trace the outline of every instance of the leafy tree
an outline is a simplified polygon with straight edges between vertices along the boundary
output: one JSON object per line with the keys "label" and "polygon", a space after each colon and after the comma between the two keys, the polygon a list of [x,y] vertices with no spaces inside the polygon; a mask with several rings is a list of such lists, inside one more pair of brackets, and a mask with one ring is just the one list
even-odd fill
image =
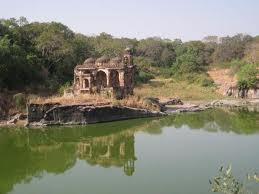
{"label": "leafy tree", "polygon": [[239,34],[238,35],[231,37],[224,37],[220,39],[220,43],[218,44],[214,53],[214,62],[220,62],[218,63],[224,62],[228,62],[234,59],[240,59],[244,57],[245,46],[251,41],[252,41],[252,37],[247,35]]}
{"label": "leafy tree", "polygon": [[258,37],[253,38],[248,35],[239,34],[232,37],[225,37],[221,38],[214,36],[205,37],[203,41],[192,41],[183,43],[180,39],[172,40],[155,37],[140,40],[125,38],[116,38],[111,35],[106,33],[102,33],[96,36],[87,36],[75,33],[65,25],[55,22],[45,23],[35,22],[29,23],[25,17],[20,18],[0,19],[0,89],[6,88],[10,90],[45,89],[55,91],[66,83],[71,83],[73,79],[73,69],[78,64],[82,64],[86,58],[92,56],[97,58],[103,55],[111,57],[122,54],[123,50],[127,47],[131,47],[135,56],[135,63],[137,64],[139,73],[135,78],[146,81],[157,75],[167,77],[179,75],[182,77],[197,77],[197,73],[202,74],[204,79],[200,82],[205,86],[213,84],[206,74],[207,66],[213,63],[220,62],[232,66],[235,62],[235,72],[238,72],[244,65],[243,58],[250,63],[257,64],[258,46]]}
{"label": "leafy tree", "polygon": [[257,66],[253,64],[246,64],[246,65],[242,67],[240,71],[239,71],[237,75],[238,75],[238,85],[240,89],[246,89],[255,87],[258,81],[257,76],[259,72],[258,69],[259,66],[257,64]]}
{"label": "leafy tree", "polygon": [[259,63],[259,37],[255,38],[254,39],[254,40],[247,45],[245,51],[245,58],[248,62],[256,64],[257,63]]}
{"label": "leafy tree", "polygon": [[179,56],[177,56],[176,61],[172,69],[174,73],[192,73],[204,71],[206,66],[208,65],[207,60],[207,56],[205,48],[205,46],[202,42],[198,41],[193,41],[183,45],[183,47],[181,50],[181,52],[177,52],[181,55]]}

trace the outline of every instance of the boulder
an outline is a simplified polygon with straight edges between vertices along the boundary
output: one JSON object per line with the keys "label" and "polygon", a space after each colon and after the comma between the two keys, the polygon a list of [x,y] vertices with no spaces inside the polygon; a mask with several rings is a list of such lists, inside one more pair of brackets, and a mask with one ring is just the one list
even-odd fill
{"label": "boulder", "polygon": [[14,118],[12,119],[7,121],[8,126],[10,124],[16,124],[18,120],[16,119],[18,118]]}
{"label": "boulder", "polygon": [[170,98],[168,99],[165,101],[160,103],[162,104],[165,105],[183,105],[184,103],[180,100],[182,99],[176,98]]}
{"label": "boulder", "polygon": [[151,106],[152,106],[157,109],[161,111],[165,111],[166,109],[165,105],[161,103],[160,102],[158,98],[150,97],[146,97],[148,98],[144,98],[144,101]]}

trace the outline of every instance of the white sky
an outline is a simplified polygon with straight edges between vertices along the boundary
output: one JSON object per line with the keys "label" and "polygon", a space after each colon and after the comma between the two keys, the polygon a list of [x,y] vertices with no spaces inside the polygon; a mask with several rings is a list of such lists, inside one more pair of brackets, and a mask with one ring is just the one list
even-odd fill
{"label": "white sky", "polygon": [[98,34],[102,32],[105,32],[117,37],[142,38],[157,36],[173,39],[180,37],[183,41],[201,39],[208,35],[216,35],[220,36],[233,35],[240,33],[246,33],[254,36],[259,34],[259,0],[127,0],[35,0],[0,0],[0,18],[5,18],[25,16],[30,22],[35,21],[56,21],[61,22],[75,31],[88,35]]}

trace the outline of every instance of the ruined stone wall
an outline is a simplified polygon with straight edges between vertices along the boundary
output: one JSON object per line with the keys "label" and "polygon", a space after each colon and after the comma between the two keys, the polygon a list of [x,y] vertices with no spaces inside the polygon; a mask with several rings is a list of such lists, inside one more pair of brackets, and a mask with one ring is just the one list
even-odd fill
{"label": "ruined stone wall", "polygon": [[124,88],[126,96],[127,95],[133,95],[134,85],[134,80],[135,70],[135,66],[132,67],[127,69],[125,77],[125,82],[124,86],[125,86]]}
{"label": "ruined stone wall", "polygon": [[42,125],[71,124],[83,124],[104,122],[120,120],[139,118],[146,117],[154,117],[164,115],[164,113],[157,112],[134,108],[108,105],[104,106],[98,106],[76,105],[67,105],[47,104],[43,105],[35,104],[28,104],[28,125],[38,124]]}
{"label": "ruined stone wall", "polygon": [[48,104],[28,104],[27,107],[28,119],[28,123],[35,122],[40,122],[43,118],[46,112],[55,106],[57,106],[60,104],[52,104],[46,103]]}

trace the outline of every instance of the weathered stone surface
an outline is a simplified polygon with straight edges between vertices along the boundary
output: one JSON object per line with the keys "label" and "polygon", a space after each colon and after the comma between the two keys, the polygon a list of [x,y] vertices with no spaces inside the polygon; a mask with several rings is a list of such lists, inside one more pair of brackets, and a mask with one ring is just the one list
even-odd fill
{"label": "weathered stone surface", "polygon": [[155,107],[157,110],[164,111],[166,110],[166,108],[164,104],[160,103],[159,98],[149,97],[145,98],[144,97],[144,101],[151,106]]}
{"label": "weathered stone surface", "polygon": [[180,105],[170,106],[166,106],[167,110],[166,109],[166,113],[170,114],[184,112],[198,112],[203,111],[212,107],[202,105],[186,104],[184,105]]}
{"label": "weathered stone surface", "polygon": [[16,124],[18,120],[17,118],[14,118],[8,121],[7,122],[8,125],[12,124]]}
{"label": "weathered stone surface", "polygon": [[131,49],[126,49],[123,54],[123,58],[118,57],[111,59],[106,56],[104,56],[96,60],[93,58],[86,59],[84,63],[75,67],[74,72],[74,82],[73,87],[65,91],[64,95],[68,96],[73,95],[89,93],[102,93],[104,92],[114,96],[115,98],[120,99],[133,94],[134,84],[134,77],[136,69],[136,66],[133,61],[133,57]]}
{"label": "weathered stone surface", "polygon": [[167,108],[166,113],[171,114],[183,112],[196,112],[203,111],[210,108],[222,107],[231,108],[244,108],[250,111],[254,111],[258,112],[259,110],[259,99],[234,99],[232,100],[216,100],[209,103],[189,104],[188,103],[183,105],[167,105],[166,108]]}
{"label": "weathered stone surface", "polygon": [[239,89],[236,87],[231,87],[227,90],[226,95],[228,96],[232,96],[236,98],[242,98],[255,99],[259,99],[259,88],[249,89]]}
{"label": "weathered stone surface", "polygon": [[161,105],[183,105],[183,101],[182,103],[181,99],[177,98],[170,98],[168,99],[159,103],[163,104]]}
{"label": "weathered stone surface", "polygon": [[17,119],[17,121],[20,120],[26,120],[27,118],[27,114],[21,113],[17,113],[15,114],[10,116],[10,120],[15,119]]}
{"label": "weathered stone surface", "polygon": [[35,122],[40,122],[40,121],[44,116],[46,112],[47,111],[55,106],[57,106],[60,104],[29,104],[27,105],[27,109],[28,119],[27,117],[28,123]]}
{"label": "weathered stone surface", "polygon": [[127,107],[115,106],[105,105],[107,106],[99,106],[77,105],[45,105],[30,104],[28,107],[28,125],[53,125],[62,124],[60,125],[69,124],[84,124],[104,122],[120,120],[139,118],[146,117],[156,117],[166,115],[165,113],[145,110],[146,109],[140,109]]}
{"label": "weathered stone surface", "polygon": [[207,104],[207,106],[215,107],[219,107],[223,106],[228,107],[234,107],[251,106],[259,106],[259,99],[256,99],[252,100],[218,100],[212,101],[212,102]]}

